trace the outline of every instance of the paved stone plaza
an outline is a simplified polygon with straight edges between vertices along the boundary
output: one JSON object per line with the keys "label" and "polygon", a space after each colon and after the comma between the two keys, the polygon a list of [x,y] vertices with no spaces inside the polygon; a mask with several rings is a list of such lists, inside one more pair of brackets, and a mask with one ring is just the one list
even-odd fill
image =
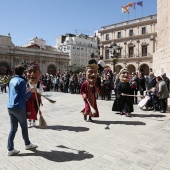
{"label": "paved stone plaza", "polygon": [[9,118],[6,107],[7,99],[7,94],[0,94],[0,114],[1,118],[0,131],[0,170],[145,170],[149,169],[156,170],[170,170],[170,113],[162,114],[158,112],[140,110],[136,104],[134,108],[133,118],[118,115],[111,111],[113,101],[98,100],[98,106],[100,114],[100,117],[94,119],[94,123],[85,122],[81,113],[80,112],[84,105],[83,101],[80,95],[76,94],[70,94],[54,92],[46,92],[45,94],[50,95],[50,98],[58,101],[54,104],[49,103],[46,99],[42,99],[44,104],[41,108],[44,117],[48,125],[45,129],[35,128],[29,128],[29,134],[31,142],[38,144],[37,150],[29,151],[24,149],[24,143],[21,134],[21,129],[19,128],[15,140],[15,148],[20,150],[20,155],[8,157],[6,148],[9,129]]}

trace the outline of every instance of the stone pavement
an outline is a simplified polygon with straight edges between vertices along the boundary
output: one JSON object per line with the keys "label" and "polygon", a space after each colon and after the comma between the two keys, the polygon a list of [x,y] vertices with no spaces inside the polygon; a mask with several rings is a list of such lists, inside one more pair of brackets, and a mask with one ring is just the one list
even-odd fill
{"label": "stone pavement", "polygon": [[20,128],[19,126],[15,141],[15,148],[20,150],[20,155],[9,157],[6,155],[7,151],[6,147],[9,128],[9,118],[6,107],[7,98],[7,94],[0,94],[0,116],[1,120],[0,129],[0,170],[149,170],[170,170],[170,113],[163,114],[158,112],[140,110],[136,104],[134,108],[133,118],[130,118],[116,114],[111,111],[113,101],[109,101],[97,100],[100,114],[100,117],[94,119],[94,123],[85,122],[80,112],[84,105],[83,101],[80,95],[76,94],[69,94],[54,92],[46,92],[46,94],[51,95],[50,98],[58,101],[54,104],[49,103],[46,99],[42,99],[44,104],[41,108],[44,117],[48,125],[45,129],[35,128],[29,128],[29,134],[31,142],[39,144],[37,150],[29,151],[25,150]]}

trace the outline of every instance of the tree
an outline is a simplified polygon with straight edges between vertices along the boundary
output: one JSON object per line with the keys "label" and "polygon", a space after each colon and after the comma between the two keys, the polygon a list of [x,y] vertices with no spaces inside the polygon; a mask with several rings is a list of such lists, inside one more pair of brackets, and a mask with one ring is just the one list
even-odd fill
{"label": "tree", "polygon": [[85,70],[85,66],[81,66],[74,64],[69,66],[68,65],[68,70],[74,73],[84,72]]}

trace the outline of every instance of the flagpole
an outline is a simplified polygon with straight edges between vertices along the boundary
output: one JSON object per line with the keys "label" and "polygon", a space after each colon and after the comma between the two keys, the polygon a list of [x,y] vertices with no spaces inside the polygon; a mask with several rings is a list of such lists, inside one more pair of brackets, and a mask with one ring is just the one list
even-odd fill
{"label": "flagpole", "polygon": [[135,13],[135,20],[136,18],[136,3],[134,3]]}
{"label": "flagpole", "polygon": [[142,2],[142,18],[143,16],[143,0]]}

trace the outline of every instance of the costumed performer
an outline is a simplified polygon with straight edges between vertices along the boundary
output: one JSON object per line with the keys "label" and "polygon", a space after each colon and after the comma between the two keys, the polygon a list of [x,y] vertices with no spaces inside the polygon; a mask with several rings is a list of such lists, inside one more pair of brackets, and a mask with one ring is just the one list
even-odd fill
{"label": "costumed performer", "polygon": [[86,72],[85,70],[86,76],[86,81],[84,81],[81,87],[81,94],[85,104],[85,108],[80,112],[83,113],[85,122],[87,119],[88,114],[89,116],[88,122],[93,122],[92,117],[99,117],[99,114],[96,99],[96,93],[98,93],[98,89],[96,83],[97,83],[98,71],[98,66],[96,60],[92,59],[92,61],[91,59],[86,67]]}
{"label": "costumed performer", "polygon": [[112,111],[119,111],[120,113],[120,115],[126,115],[127,117],[131,117],[131,112],[133,112],[134,111],[133,106],[133,96],[127,96],[129,95],[133,95],[133,91],[131,87],[130,88],[129,77],[129,72],[127,68],[123,68],[125,69],[121,69],[118,75],[119,81],[115,87],[115,91],[116,99],[115,99],[112,107]]}
{"label": "costumed performer", "polygon": [[[26,71],[26,76],[28,81],[27,83],[28,87],[30,87],[32,92],[31,96],[28,99],[26,103],[27,111],[28,127],[36,126],[37,114],[41,103],[42,105],[41,99],[41,95],[43,92],[43,88],[39,80],[41,75],[40,67],[39,66],[37,62],[34,61],[29,64],[28,65]],[[37,104],[36,96],[37,94],[38,104],[37,106]],[[39,108],[38,106],[39,105]]]}

